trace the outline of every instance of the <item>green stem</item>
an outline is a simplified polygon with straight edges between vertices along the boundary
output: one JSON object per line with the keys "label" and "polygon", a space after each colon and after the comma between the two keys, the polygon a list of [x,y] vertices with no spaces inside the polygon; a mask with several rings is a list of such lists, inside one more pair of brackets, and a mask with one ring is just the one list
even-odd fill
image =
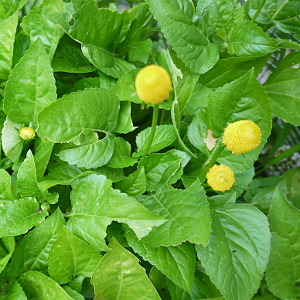
{"label": "green stem", "polygon": [[255,21],[262,9],[266,1],[267,0],[262,0],[259,5],[258,8],[255,13],[251,20],[253,22]]}
{"label": "green stem", "polygon": [[151,129],[150,135],[148,137],[145,148],[143,152],[142,157],[145,157],[148,153],[151,147],[155,134],[158,119],[159,109],[159,104],[155,104],[153,108],[152,124]]}
{"label": "green stem", "polygon": [[204,178],[206,175],[206,174],[210,168],[214,165],[219,156],[222,152],[223,151],[225,146],[222,144],[221,143],[220,138],[217,144],[203,165],[201,170],[201,174]]}

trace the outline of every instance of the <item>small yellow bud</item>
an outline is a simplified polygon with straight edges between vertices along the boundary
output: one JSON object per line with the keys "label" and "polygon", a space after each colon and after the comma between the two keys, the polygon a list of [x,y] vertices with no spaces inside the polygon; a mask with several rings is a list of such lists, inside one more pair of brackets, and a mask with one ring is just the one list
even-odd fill
{"label": "small yellow bud", "polygon": [[140,70],[136,77],[135,82],[135,87],[138,97],[144,102],[150,104],[158,104],[165,100],[169,97],[169,94],[172,89],[172,85],[170,77],[167,71],[162,67],[155,65],[149,65]]}
{"label": "small yellow bud", "polygon": [[261,138],[261,131],[259,126],[255,123],[251,121],[247,120],[242,120],[230,124],[226,127],[224,132],[223,139],[223,143],[227,148],[229,150],[234,154],[242,154],[250,151],[256,148],[260,144]]}
{"label": "small yellow bud", "polygon": [[30,140],[34,138],[35,137],[35,133],[34,129],[33,129],[29,127],[23,127],[19,132],[19,136],[24,140]]}
{"label": "small yellow bud", "polygon": [[213,189],[217,191],[223,191],[230,190],[235,181],[234,176],[234,174],[230,168],[224,165],[217,165],[215,164],[212,168],[211,167],[206,175],[207,181],[207,182],[212,188]]}

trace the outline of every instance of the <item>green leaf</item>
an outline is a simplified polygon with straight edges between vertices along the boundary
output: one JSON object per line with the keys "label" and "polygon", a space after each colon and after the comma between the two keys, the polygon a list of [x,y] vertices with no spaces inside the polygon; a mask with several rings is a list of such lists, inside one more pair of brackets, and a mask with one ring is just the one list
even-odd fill
{"label": "green leaf", "polygon": [[272,115],[269,100],[264,90],[256,80],[252,71],[250,71],[241,78],[215,90],[214,93],[209,95],[209,100],[207,110],[209,127],[212,131],[213,137],[217,138],[221,135],[228,124],[240,120],[250,120],[256,123],[260,127],[262,134],[261,144],[255,149],[247,153],[239,155],[234,155],[228,150],[223,151],[218,161],[232,168],[234,172],[242,172],[252,167],[253,163],[257,158],[260,152],[264,146],[271,130]]}
{"label": "green leaf", "polygon": [[38,121],[39,125],[38,131],[39,137],[46,138],[54,142],[66,142],[77,141],[83,133],[87,136],[91,135],[93,131],[99,131],[106,132],[115,130],[117,125],[119,109],[119,101],[114,92],[104,88],[92,88],[65,95],[57,101],[45,109],[40,113]]}
{"label": "green leaf", "polygon": [[21,234],[25,234],[28,230],[42,222],[47,215],[47,212],[43,212],[39,210],[39,204],[35,199],[31,198],[26,198],[13,201],[6,205],[0,207],[0,237],[11,236],[16,236]]}
{"label": "green leaf", "polygon": [[193,24],[192,17],[185,14],[183,10],[181,10],[181,1],[174,0],[168,1],[163,1],[147,0],[146,2],[149,4],[150,10],[161,28],[161,30],[177,55],[184,63],[184,64],[194,72],[203,74],[213,67],[217,62],[219,57],[217,45],[213,44],[210,44],[208,40],[202,32]]}
{"label": "green leaf", "polygon": [[125,168],[131,166],[132,166],[137,162],[137,158],[131,157],[131,145],[124,139],[120,137],[116,137],[118,138],[114,138],[115,145],[113,153],[111,158],[108,163],[108,166],[114,168]]}
{"label": "green leaf", "polygon": [[48,266],[48,259],[51,248],[58,235],[60,232],[62,227],[65,223],[63,216],[58,208],[52,215],[31,231],[24,237],[18,245],[12,257],[11,262],[11,276],[15,278],[19,277],[23,273],[30,271],[39,271],[44,273],[47,272]]}
{"label": "green leaf", "polygon": [[15,37],[16,30],[18,23],[18,13],[14,13],[14,14],[4,20],[0,20],[0,29],[1,27],[0,36],[0,80],[7,80],[8,77],[11,71],[12,62],[13,54],[13,48]]}
{"label": "green leaf", "polygon": [[85,300],[85,298],[79,293],[75,290],[74,290],[68,286],[66,285],[64,285],[63,288],[69,295],[70,296],[75,300]]}
{"label": "green leaf", "polygon": [[28,50],[15,67],[10,76],[5,89],[4,110],[8,117],[15,122],[25,123],[36,122],[39,113],[46,107],[56,100],[56,91],[55,82],[50,64],[49,56],[45,52],[44,47],[41,41],[37,40]]}
{"label": "green leaf", "polygon": [[59,153],[59,158],[67,162],[72,165],[75,165],[79,167],[88,168],[98,168],[108,163],[112,156],[115,146],[114,138],[110,137],[111,136],[107,136],[99,141],[95,143],[86,145],[71,149],[64,150]]}
{"label": "green leaf", "polygon": [[2,240],[3,245],[4,245],[6,250],[6,254],[5,256],[0,258],[0,273],[3,271],[10,259],[15,249],[15,241],[13,237],[3,237]]}
{"label": "green leaf", "polygon": [[148,261],[158,269],[178,286],[187,291],[190,290],[194,279],[194,275],[196,267],[195,251],[194,247],[190,244],[186,243],[175,247],[153,247],[147,243],[139,240],[137,238],[131,230],[126,230],[126,238],[130,246],[138,255],[142,256],[144,260]]}
{"label": "green leaf", "polygon": [[4,128],[3,126],[1,138],[3,150],[6,156],[14,162],[18,162],[23,149],[23,140],[19,135],[19,130],[23,127],[21,124],[15,123],[8,119],[4,122]]}
{"label": "green leaf", "polygon": [[271,243],[271,251],[269,263],[266,272],[266,279],[269,289],[273,294],[281,299],[295,299],[298,294],[296,284],[299,280],[300,276],[300,238],[300,211],[290,204],[279,189],[276,189],[274,193],[272,203],[268,217],[272,234]]}
{"label": "green leaf", "polygon": [[238,197],[243,194],[243,193],[247,188],[252,181],[254,176],[255,176],[255,172],[254,167],[251,167],[251,168],[241,173],[236,173],[235,176],[235,182],[233,186],[230,190],[230,192],[235,191],[236,191],[236,197]]}
{"label": "green leaf", "polygon": [[231,29],[232,29],[232,25],[240,22],[244,18],[242,6],[241,8],[241,4],[234,0],[227,1],[229,0],[219,0],[215,3],[217,4],[218,12],[219,15],[216,30],[217,35],[226,40],[228,39],[228,35]]}
{"label": "green leaf", "polygon": [[80,44],[76,42],[66,35],[64,35],[61,39],[58,45],[54,56],[52,62],[52,67],[55,73],[56,72],[79,73],[88,73],[94,71],[96,68],[92,66],[83,54],[81,50]]}
{"label": "green leaf", "polygon": [[133,131],[137,127],[134,127],[132,123],[131,112],[131,103],[129,102],[121,102],[120,105],[119,121],[117,127],[115,131],[118,133],[122,133],[125,134]]}
{"label": "green leaf", "polygon": [[98,250],[106,250],[107,248],[104,239],[106,235],[106,227],[113,221],[125,223],[134,230],[138,237],[140,239],[149,233],[153,227],[161,225],[166,220],[151,213],[133,198],[121,193],[117,190],[111,189],[111,181],[102,175],[90,175],[84,178],[76,180],[72,185],[71,199],[72,209],[67,225],[73,234],[87,242]]}
{"label": "green leaf", "polygon": [[185,152],[173,149],[165,153],[154,153],[140,160],[138,166],[145,168],[145,173],[147,181],[147,190],[150,191],[155,191],[155,190],[159,184],[165,184],[165,183],[170,185],[176,183],[180,178],[183,173],[183,169],[190,160],[190,156]]}
{"label": "green leaf", "polygon": [[101,258],[101,255],[97,251],[80,239],[76,237],[65,227],[63,227],[55,242],[53,243],[52,248],[50,252],[48,261],[49,269],[49,273],[51,277],[61,284],[65,284],[73,280],[75,276],[81,276],[90,277],[93,273]]}
{"label": "green leaf", "polygon": [[300,52],[293,52],[284,59],[281,63],[277,70],[273,73],[265,84],[265,88],[270,98],[273,111],[275,115],[289,123],[296,125],[300,125],[300,118],[298,112],[300,108],[300,78],[299,80],[300,72],[299,64],[300,62]]}
{"label": "green leaf", "polygon": [[130,27],[131,21],[127,9],[120,13],[106,9],[99,9],[94,1],[90,1],[81,7],[72,15],[74,23],[70,25],[68,32],[72,38],[79,41],[83,44],[93,45],[106,50],[112,50],[117,47],[117,45],[123,41]]}
{"label": "green leaf", "polygon": [[200,76],[200,82],[206,86],[210,88],[216,88],[224,85],[225,84],[237,79],[243,76],[252,68],[254,69],[255,76],[258,76],[261,71],[266,64],[268,59],[269,59],[269,55],[261,57],[235,57],[220,59],[216,65],[210,70],[206,73]]}
{"label": "green leaf", "polygon": [[98,265],[92,277],[92,284],[94,285],[95,293],[95,299],[132,299],[151,300],[156,300],[161,299],[156,290],[145,273],[145,269],[140,266],[138,262],[138,258],[125,249],[114,239],[110,243],[111,250],[107,252]]}
{"label": "green leaf", "polygon": [[17,182],[18,190],[19,194],[23,197],[30,197],[43,198],[43,196],[39,187],[37,179],[36,171],[36,167],[33,154],[32,153],[30,149],[27,153],[26,158],[20,167],[17,176]]}
{"label": "green leaf", "polygon": [[29,14],[22,19],[21,25],[25,33],[29,36],[32,43],[39,39],[43,42],[45,48],[50,57],[52,58],[54,54],[60,39],[63,34],[62,27],[61,29],[60,25],[55,23],[51,15],[51,9],[46,11],[42,6],[37,6],[32,10],[31,10]]}
{"label": "green leaf", "polygon": [[27,300],[27,298],[20,284],[16,281],[12,281],[9,286],[8,292],[9,296],[9,300]]}
{"label": "green leaf", "polygon": [[236,299],[252,299],[252,297],[259,287],[262,278],[268,262],[270,247],[270,233],[266,216],[256,208],[252,206],[244,204],[232,204],[217,208],[212,214],[212,231],[208,247],[196,246],[197,253],[200,260],[211,280],[220,291],[225,299],[235,300]]}
{"label": "green leaf", "polygon": [[204,190],[199,181],[196,182],[186,190],[177,190],[170,187],[163,187],[157,190],[156,193],[149,196],[142,196],[138,198],[141,203],[154,214],[158,215],[167,220],[165,223],[154,229],[142,240],[154,247],[161,246],[165,246],[178,245],[185,241],[197,244],[202,244],[207,247],[211,230],[211,221],[209,205]]}
{"label": "green leaf", "polygon": [[[176,132],[173,126],[171,125],[157,125],[156,128],[155,134],[153,140],[153,141],[149,150],[148,153],[155,152],[156,152],[169,146],[175,141],[177,137]],[[146,142],[149,136],[151,131],[151,127],[149,127],[138,134],[136,138],[137,150],[137,152],[141,154],[145,150]]]}
{"label": "green leaf", "polygon": [[228,49],[231,55],[235,54],[238,56],[263,56],[267,54],[271,53],[277,50],[276,46],[266,33],[263,32],[260,27],[250,21],[246,20],[245,21],[237,23],[233,26],[229,34],[228,39]]}
{"label": "green leaf", "polygon": [[36,143],[36,150],[34,158],[36,167],[36,171],[38,182],[42,178],[47,168],[54,145],[55,144],[49,141],[45,141],[45,142],[39,139],[38,139]]}
{"label": "green leaf", "polygon": [[14,197],[12,193],[11,186],[11,179],[10,175],[5,171],[6,170],[0,169],[0,203],[2,199],[3,200],[6,200],[11,201],[9,200],[14,200]]}
{"label": "green leaf", "polygon": [[299,51],[300,49],[300,43],[295,41],[284,39],[276,38],[274,38],[272,39],[278,48],[288,49],[297,50]]}
{"label": "green leaf", "polygon": [[123,75],[129,72],[135,68],[134,65],[124,60],[114,56],[112,53],[102,48],[98,47],[94,45],[89,45],[87,44],[82,46],[82,51],[86,58],[97,68],[104,73],[115,78],[119,78]]}
{"label": "green leaf", "polygon": [[136,61],[141,62],[145,64],[147,63],[152,47],[152,41],[149,39],[145,39],[147,40],[137,42],[133,44],[132,45],[128,52],[128,57],[130,61]]}
{"label": "green leaf", "polygon": [[58,299],[63,300],[71,300],[73,299],[65,292],[63,288],[58,285],[59,284],[47,276],[39,272],[35,271],[29,271],[22,275],[18,280],[22,287],[25,292],[26,296],[30,299],[35,300],[39,299],[48,300]]}
{"label": "green leaf", "polygon": [[131,174],[126,178],[115,184],[115,188],[116,188],[129,195],[130,196],[134,196],[143,194],[146,190],[146,179],[144,167],[140,167],[142,168],[138,168],[138,170]]}

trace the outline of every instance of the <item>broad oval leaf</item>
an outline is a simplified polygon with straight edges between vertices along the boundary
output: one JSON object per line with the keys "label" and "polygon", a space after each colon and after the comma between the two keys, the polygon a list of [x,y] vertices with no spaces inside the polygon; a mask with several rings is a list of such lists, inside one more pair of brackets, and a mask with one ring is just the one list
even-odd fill
{"label": "broad oval leaf", "polygon": [[274,43],[262,29],[255,24],[248,20],[244,20],[243,22],[236,23],[232,28],[229,33],[228,40],[228,49],[231,54],[235,54],[238,56],[263,56],[267,54],[272,53],[278,49]]}
{"label": "broad oval leaf", "polygon": [[107,252],[101,260],[94,273],[91,280],[95,290],[95,300],[106,299],[129,299],[152,300],[157,300],[161,299],[156,290],[145,273],[146,270],[139,265],[137,257],[125,249],[113,238],[109,245],[111,250]]}
{"label": "broad oval leaf", "polygon": [[38,120],[39,126],[38,131],[39,137],[46,138],[54,142],[67,142],[76,141],[82,133],[89,137],[93,131],[101,131],[103,132],[114,131],[118,123],[119,106],[120,106],[119,100],[115,94],[110,90],[103,88],[93,88],[83,90],[70,94],[65,95],[57,101],[42,111],[39,116]]}
{"label": "broad oval leaf", "polygon": [[0,206],[0,238],[7,236],[16,236],[21,234],[25,234],[28,230],[42,222],[47,215],[47,212],[40,211],[39,205],[37,201],[33,198],[25,198],[10,202],[6,205]]}
{"label": "broad oval leaf", "polygon": [[103,139],[92,144],[85,145],[75,148],[64,150],[59,153],[59,158],[67,162],[71,165],[75,165],[79,167],[88,168],[97,168],[102,166],[106,164],[111,158],[113,154],[115,146],[114,138],[108,136]]}
{"label": "broad oval leaf", "polygon": [[241,300],[252,299],[252,297],[259,287],[262,278],[268,262],[270,250],[270,233],[266,216],[256,208],[252,206],[244,204],[232,204],[219,207],[212,213],[212,231],[208,247],[196,246],[198,256],[211,280],[220,291],[226,300]]}
{"label": "broad oval leaf", "polygon": [[61,284],[65,284],[69,282],[75,278],[75,276],[81,276],[90,277],[93,273],[101,258],[101,255],[97,251],[80,239],[76,237],[64,226],[63,227],[55,242],[53,243],[52,248],[49,254],[48,264],[49,266],[48,270],[51,277]]}
{"label": "broad oval leaf", "polygon": [[17,278],[23,273],[29,271],[35,271],[46,272],[48,267],[48,259],[51,248],[56,238],[60,232],[62,227],[65,223],[63,215],[58,208],[52,215],[31,231],[26,235],[18,245],[12,257],[11,262],[11,266],[10,273],[13,278]]}

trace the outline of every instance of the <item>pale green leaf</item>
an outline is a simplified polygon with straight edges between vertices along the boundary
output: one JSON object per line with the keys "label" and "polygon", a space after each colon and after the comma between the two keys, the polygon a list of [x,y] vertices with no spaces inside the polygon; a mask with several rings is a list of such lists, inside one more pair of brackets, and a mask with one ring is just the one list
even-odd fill
{"label": "pale green leaf", "polygon": [[123,168],[127,167],[132,166],[137,162],[137,158],[131,157],[131,145],[124,139],[120,137],[116,137],[118,138],[114,138],[114,141],[115,145],[113,153],[107,165],[110,167],[115,168]]}
{"label": "pale green leaf", "polygon": [[228,38],[228,49],[230,54],[234,54],[238,56],[263,56],[267,54],[271,53],[277,50],[277,48],[273,41],[269,38],[267,34],[258,26],[250,21],[244,20],[243,22],[235,23],[230,32]]}
{"label": "pale green leaf", "polygon": [[111,250],[107,252],[98,265],[92,277],[92,283],[95,289],[95,300],[106,299],[125,299],[154,300],[161,299],[156,290],[145,273],[146,270],[139,265],[138,258],[124,248],[114,239],[109,244]]}
{"label": "pale green leaf", "polygon": [[1,139],[3,150],[6,156],[14,162],[18,162],[20,156],[23,149],[23,141],[19,135],[19,131],[22,127],[22,125],[17,123],[15,123],[8,119],[5,120],[4,125],[2,132]]}
{"label": "pale green leaf", "polygon": [[98,250],[103,250],[107,249],[104,239],[106,235],[106,228],[112,221],[116,221],[127,224],[137,235],[139,239],[145,236],[151,231],[154,226],[158,226],[165,222],[163,218],[155,215],[150,212],[139,203],[134,198],[130,197],[111,187],[111,181],[102,175],[90,175],[86,177],[76,180],[72,185],[71,199],[72,209],[67,225],[73,234],[87,242]]}
{"label": "pale green leaf", "polygon": [[131,48],[129,48],[128,55],[129,60],[132,61],[136,61],[141,62],[145,64],[147,63],[152,47],[152,41],[149,39],[145,39],[147,40],[137,42],[131,45]]}
{"label": "pale green leaf", "polygon": [[79,167],[88,168],[97,168],[102,166],[106,164],[111,159],[115,147],[115,143],[113,137],[107,136],[99,141],[95,143],[81,146],[76,148],[64,150],[59,153],[59,158],[67,162],[72,165],[75,165]]}
{"label": "pale green leaf", "polygon": [[82,133],[89,137],[93,131],[114,131],[117,125],[119,108],[119,100],[113,91],[103,88],[92,88],[65,95],[57,101],[45,109],[40,113],[38,121],[39,125],[38,132],[39,136],[43,138],[47,138],[55,142],[66,142],[77,141]]}
{"label": "pale green leaf", "polygon": [[269,289],[273,294],[281,299],[293,299],[297,298],[298,292],[297,294],[296,282],[298,282],[300,277],[300,211],[290,204],[279,189],[276,189],[274,193],[272,203],[268,217],[270,223],[270,227],[272,235],[271,242],[271,251],[269,263],[266,272],[266,279]]}
{"label": "pale green leaf", "polygon": [[175,0],[162,1],[146,0],[154,17],[157,20],[162,32],[178,56],[184,63],[188,67],[194,72],[203,74],[213,67],[217,63],[219,56],[218,49],[215,44],[211,44],[202,32],[193,24],[192,17],[187,15],[181,8],[181,1]]}
{"label": "pale green leaf", "polygon": [[176,183],[180,178],[183,173],[183,169],[190,160],[190,156],[185,152],[173,149],[165,153],[154,153],[140,160],[138,165],[145,168],[145,173],[147,181],[147,191],[153,191],[157,188],[158,184],[165,184],[165,183],[170,185]]}
{"label": "pale green leaf", "polygon": [[[173,126],[171,125],[157,125],[156,128],[155,134],[150,148],[148,152],[148,153],[155,152],[156,152],[169,146],[175,141],[177,137],[176,132]],[[146,142],[149,136],[151,131],[151,127],[148,128],[142,131],[136,136],[137,152],[141,154],[145,150]]]}
{"label": "pale green leaf", "polygon": [[232,300],[251,299],[259,287],[268,262],[270,250],[270,233],[266,216],[256,208],[252,206],[244,204],[232,204],[219,207],[212,213],[212,231],[209,242],[208,247],[196,246],[197,253],[200,260],[211,280],[220,291],[226,300]]}
{"label": "pale green leaf", "polygon": [[21,285],[27,297],[32,300],[41,300],[39,299],[48,300],[58,299],[61,300],[73,300],[73,298],[68,295],[60,285],[49,277],[39,272],[35,271],[29,271],[19,277],[18,281]]}
{"label": "pale green leaf", "polygon": [[204,190],[199,181],[197,181],[186,190],[177,190],[170,187],[163,187],[157,190],[156,193],[149,196],[141,196],[138,200],[150,211],[154,214],[158,215],[167,220],[165,223],[153,229],[143,240],[144,241],[152,246],[165,246],[178,245],[186,241],[197,244],[202,244],[207,247],[211,230],[211,221],[209,205]]}
{"label": "pale green leaf", "polygon": [[61,284],[65,284],[73,280],[75,276],[81,276],[90,277],[93,273],[101,258],[101,255],[97,251],[80,239],[76,237],[65,227],[63,227],[55,242],[53,243],[52,248],[49,254],[48,264],[49,266],[48,270],[51,277]]}
{"label": "pale green leaf", "polygon": [[51,69],[49,56],[46,53],[43,45],[41,41],[37,40],[27,51],[23,57],[19,61],[12,72],[5,89],[4,106],[4,110],[11,121],[25,123],[36,122],[39,113],[46,107],[56,100],[56,91],[55,82],[52,69]]}
{"label": "pale green leaf", "polygon": [[18,245],[12,257],[11,264],[11,276],[15,278],[19,277],[23,273],[29,271],[35,271],[46,272],[48,267],[48,259],[51,248],[59,233],[62,227],[65,223],[63,216],[58,208],[52,215],[31,231],[26,235]]}
{"label": "pale green leaf", "polygon": [[33,198],[24,198],[26,199],[21,199],[10,202],[6,205],[0,206],[0,237],[11,236],[16,236],[21,234],[25,234],[28,230],[42,222],[47,215],[47,212],[40,211],[38,202]]}
{"label": "pale green leaf", "polygon": [[131,230],[126,230],[126,238],[129,244],[138,255],[142,256],[144,260],[148,261],[158,269],[178,286],[187,291],[190,290],[194,279],[194,275],[196,267],[195,251],[194,247],[190,244],[186,243],[175,247],[153,247],[147,243],[142,241],[139,241]]}
{"label": "pale green leaf", "polygon": [[126,178],[115,184],[115,188],[116,188],[127,194],[131,196],[139,195],[143,194],[146,190],[146,179],[144,167],[140,167],[142,168],[138,168],[138,170],[131,174]]}

